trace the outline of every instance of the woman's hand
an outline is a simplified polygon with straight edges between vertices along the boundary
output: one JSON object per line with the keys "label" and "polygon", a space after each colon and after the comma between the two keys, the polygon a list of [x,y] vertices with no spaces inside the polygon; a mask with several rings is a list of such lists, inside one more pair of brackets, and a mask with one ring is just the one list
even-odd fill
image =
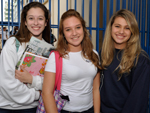
{"label": "woman's hand", "polygon": [[[21,81],[21,82],[23,82],[23,83],[29,83],[29,84],[32,84],[32,80],[33,78],[32,78],[32,75],[26,69],[23,68],[23,66],[20,66],[20,70],[15,70],[15,78]],[[20,70],[21,70],[21,71]]]}

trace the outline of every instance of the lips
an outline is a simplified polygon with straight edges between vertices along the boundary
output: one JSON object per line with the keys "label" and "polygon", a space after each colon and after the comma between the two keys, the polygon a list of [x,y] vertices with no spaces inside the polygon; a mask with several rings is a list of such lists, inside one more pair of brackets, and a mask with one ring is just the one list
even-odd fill
{"label": "lips", "polygon": [[75,38],[71,38],[74,40],[78,39],[78,37],[73,37]]}
{"label": "lips", "polygon": [[117,35],[116,34],[117,38],[122,39],[126,36],[118,35]]}
{"label": "lips", "polygon": [[39,30],[41,28],[37,27],[31,27],[35,30]]}

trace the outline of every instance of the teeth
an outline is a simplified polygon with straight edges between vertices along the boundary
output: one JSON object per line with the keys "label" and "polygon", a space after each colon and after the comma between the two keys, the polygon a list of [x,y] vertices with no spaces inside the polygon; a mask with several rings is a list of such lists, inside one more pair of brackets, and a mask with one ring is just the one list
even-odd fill
{"label": "teeth", "polygon": [[77,39],[78,37],[77,38],[73,38],[73,39]]}
{"label": "teeth", "polygon": [[36,30],[40,28],[32,28]]}
{"label": "teeth", "polygon": [[118,38],[123,38],[123,36],[118,36]]}

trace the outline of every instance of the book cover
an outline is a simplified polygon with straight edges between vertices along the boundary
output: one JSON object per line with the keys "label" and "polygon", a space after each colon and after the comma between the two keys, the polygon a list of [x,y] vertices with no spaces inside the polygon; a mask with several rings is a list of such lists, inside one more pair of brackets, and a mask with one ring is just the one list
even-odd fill
{"label": "book cover", "polygon": [[[42,76],[43,77],[44,76],[44,72],[45,66],[47,62],[48,58],[33,54],[29,52],[25,52],[22,59],[24,59],[20,62],[21,66],[22,64],[23,66],[31,75],[36,76]],[[20,66],[18,69],[20,70]]]}
{"label": "book cover", "polygon": [[50,53],[50,51],[54,49],[54,46],[50,44],[45,41],[40,40],[32,36],[28,44],[21,57],[16,66],[16,69],[19,69],[19,67],[23,59],[23,55],[24,57],[25,52],[29,52],[36,55],[42,56],[48,58]]}

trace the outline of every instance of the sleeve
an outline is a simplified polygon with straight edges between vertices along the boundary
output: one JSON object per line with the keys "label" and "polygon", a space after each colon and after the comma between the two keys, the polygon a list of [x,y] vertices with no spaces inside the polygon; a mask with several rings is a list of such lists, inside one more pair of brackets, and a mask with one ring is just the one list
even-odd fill
{"label": "sleeve", "polygon": [[100,55],[97,51],[93,49],[93,50],[97,55],[99,59],[99,65],[101,65],[100,59]]}
{"label": "sleeve", "polygon": [[94,52],[99,56],[98,52],[94,49],[93,48],[93,52]]}
{"label": "sleeve", "polygon": [[100,60],[100,56],[99,53],[95,50],[93,48],[94,53],[96,53],[96,54],[99,58]]}
{"label": "sleeve", "polygon": [[150,78],[150,63],[149,59],[144,56],[143,57],[139,57],[138,63],[136,67],[131,71],[132,75],[132,80],[130,93],[127,99],[123,108],[122,113],[146,113],[146,112],[148,105],[148,96],[149,92]]}
{"label": "sleeve", "polygon": [[30,88],[35,88],[35,90],[42,90],[43,82],[43,77],[39,76],[33,76],[32,84],[28,84],[26,85]]}
{"label": "sleeve", "polygon": [[39,95],[40,95],[39,91],[37,91],[33,88],[30,89],[24,84],[17,79],[15,79],[15,65],[16,65],[18,60],[17,59],[17,54],[14,39],[13,41],[11,37],[6,43],[4,47],[0,56],[0,73],[1,71],[0,78],[0,95],[4,97],[7,100],[23,105],[25,105],[33,103],[34,101],[39,99]]}
{"label": "sleeve", "polygon": [[50,55],[45,68],[45,71],[56,73],[56,69],[55,58],[55,53],[53,52],[52,51],[51,55]]}

